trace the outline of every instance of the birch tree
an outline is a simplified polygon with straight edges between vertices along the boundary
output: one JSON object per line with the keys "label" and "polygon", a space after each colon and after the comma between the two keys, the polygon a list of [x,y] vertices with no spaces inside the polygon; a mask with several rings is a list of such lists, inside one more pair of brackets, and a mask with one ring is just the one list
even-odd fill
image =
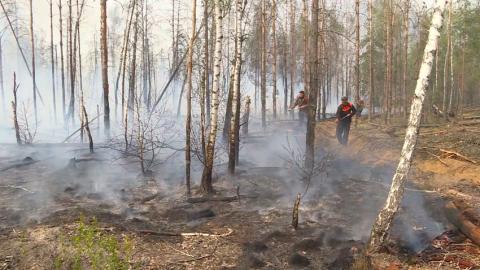
{"label": "birch tree", "polygon": [[212,178],[213,167],[215,152],[215,148],[218,120],[220,78],[222,58],[222,43],[223,39],[222,14],[221,0],[214,0],[215,32],[215,41],[213,65],[213,77],[211,95],[211,108],[210,127],[206,152],[205,165],[203,170],[201,184],[202,190],[206,193],[213,193]]}
{"label": "birch tree", "polygon": [[443,14],[447,0],[437,0],[431,22],[431,26],[429,32],[428,40],[424,50],[423,61],[421,65],[413,99],[410,110],[410,114],[404,142],[400,158],[390,189],[385,205],[378,215],[372,229],[368,248],[370,252],[378,251],[386,238],[394,217],[400,206],[408,173],[411,165],[413,154],[417,141],[423,105],[433,64],[435,52],[437,48],[443,21]]}

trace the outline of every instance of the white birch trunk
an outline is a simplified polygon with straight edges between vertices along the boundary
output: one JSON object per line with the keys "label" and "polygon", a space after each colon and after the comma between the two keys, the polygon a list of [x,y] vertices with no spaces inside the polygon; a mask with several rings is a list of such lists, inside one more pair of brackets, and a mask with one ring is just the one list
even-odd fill
{"label": "white birch trunk", "polygon": [[222,29],[222,10],[220,5],[222,1],[218,0],[215,0],[214,5],[215,5],[214,12],[216,26],[215,29],[215,43],[213,65],[213,78],[211,96],[211,109],[210,128],[207,146],[205,164],[202,176],[202,188],[204,192],[209,193],[213,192],[212,181],[212,173],[213,167],[216,136],[217,132],[219,101],[219,92],[220,78],[222,54],[222,42],[223,38]]}
{"label": "white birch trunk", "polygon": [[428,41],[425,47],[422,65],[421,65],[413,99],[411,107],[409,120],[404,143],[396,172],[393,178],[389,194],[385,204],[377,217],[372,229],[369,245],[369,251],[377,251],[384,241],[391,226],[394,217],[399,208],[403,196],[404,188],[411,164],[414,149],[417,141],[420,124],[422,109],[428,85],[434,59],[435,51],[437,50],[440,34],[439,30],[441,29],[443,20],[443,14],[447,0],[438,0],[436,4],[429,33]]}

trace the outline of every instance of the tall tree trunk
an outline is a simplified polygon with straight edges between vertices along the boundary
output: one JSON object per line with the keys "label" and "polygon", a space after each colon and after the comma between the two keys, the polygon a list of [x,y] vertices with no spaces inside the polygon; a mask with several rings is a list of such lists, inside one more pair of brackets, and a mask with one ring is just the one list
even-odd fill
{"label": "tall tree trunk", "polygon": [[261,90],[260,88],[261,96],[261,112],[262,126],[265,130],[266,126],[266,63],[267,59],[266,50],[266,42],[267,28],[266,23],[267,25],[266,18],[266,0],[261,0],[261,10],[262,14],[261,29],[262,29],[261,33]]}
{"label": "tall tree trunk", "polygon": [[105,135],[108,139],[110,132],[110,116],[109,93],[108,70],[108,57],[107,34],[107,11],[106,0],[100,0],[101,16],[101,24],[100,28],[101,36],[100,38],[101,46],[102,76],[103,97],[104,103],[104,121]]}
{"label": "tall tree trunk", "polygon": [[408,69],[408,53],[409,31],[409,18],[410,0],[405,0],[404,15],[404,23],[403,27],[404,37],[404,42],[403,46],[404,46],[403,52],[404,50],[403,61],[403,71],[402,90],[403,112],[404,119],[405,118],[407,118],[407,107],[408,103],[407,96],[407,91]]}
{"label": "tall tree trunk", "polygon": [[443,92],[442,105],[443,117],[445,121],[448,120],[447,103],[448,96],[447,94],[448,88],[447,84],[448,76],[447,77],[448,71],[448,64],[449,54],[451,53],[450,48],[450,43],[451,42],[447,41],[447,46],[445,54],[444,62],[443,79]]}
{"label": "tall tree trunk", "polygon": [[235,25],[235,61],[233,85],[233,90],[232,107],[233,109],[231,122],[230,127],[229,154],[228,169],[230,174],[234,174],[237,156],[237,145],[239,137],[239,133],[238,131],[239,127],[240,105],[240,78],[241,74],[242,54],[243,33],[242,29],[244,4],[244,0],[236,0]]}
{"label": "tall tree trunk", "polygon": [[29,0],[30,14],[30,32],[31,50],[32,56],[31,60],[32,70],[32,82],[33,96],[34,108],[35,122],[37,126],[38,124],[38,114],[37,109],[36,88],[36,75],[35,54],[35,47],[34,38],[33,17],[33,0]]}
{"label": "tall tree trunk", "polygon": [[205,82],[205,98],[204,96],[206,107],[206,122],[210,122],[210,66],[209,57],[210,59],[209,52],[209,29],[208,24],[209,20],[208,11],[208,0],[203,0],[203,13],[204,35],[204,74],[203,74]]}
{"label": "tall tree trunk", "polygon": [[[291,60],[289,65],[290,67],[290,104],[292,105],[294,101],[294,89],[296,85],[296,34],[295,36],[296,30],[296,22],[295,16],[296,12],[296,1],[294,0],[290,0],[290,47],[291,53],[290,58]],[[291,117],[293,118],[294,116],[293,109],[291,112]]]}
{"label": "tall tree trunk", "polygon": [[276,119],[277,117],[277,99],[276,101],[277,93],[277,50],[276,29],[277,9],[276,0],[272,0],[272,104],[273,118]]}
{"label": "tall tree trunk", "polygon": [[191,177],[190,173],[191,167],[191,137],[192,99],[192,79],[193,53],[193,49],[196,32],[196,0],[192,0],[192,25],[191,36],[188,49],[187,72],[187,94],[186,98],[187,102],[187,107],[186,130],[186,143],[185,160],[186,164],[185,169],[185,176],[187,191],[187,196],[191,196],[191,186],[190,188]]}
{"label": "tall tree trunk", "polygon": [[422,110],[427,88],[429,84],[429,77],[431,73],[435,51],[437,49],[443,18],[443,13],[447,0],[438,0],[436,4],[429,33],[428,40],[424,51],[423,62],[420,69],[414,97],[411,106],[409,120],[404,143],[396,172],[392,180],[390,191],[385,204],[383,208],[380,212],[373,226],[369,243],[369,251],[378,251],[384,241],[391,226],[394,217],[400,206],[403,195],[406,178],[409,172],[413,154],[416,145],[420,123]]}
{"label": "tall tree trunk", "polygon": [[53,0],[49,1],[50,21],[50,43],[51,61],[51,65],[52,85],[52,94],[53,108],[55,123],[57,120],[56,99],[55,78],[55,61],[54,54],[53,33]]}
{"label": "tall tree trunk", "polygon": [[[2,108],[5,108],[5,94],[4,83],[4,79],[3,54],[3,44],[2,37],[0,37],[0,88],[2,100],[1,106],[2,104]],[[5,110],[2,112],[6,113]]]}
{"label": "tall tree trunk", "polygon": [[62,94],[62,113],[64,121],[65,123],[66,121],[66,112],[65,91],[65,77],[64,56],[63,35],[63,25],[62,4],[62,0],[60,0],[59,3],[59,35],[60,48],[61,68],[61,74]]}
{"label": "tall tree trunk", "polygon": [[[360,0],[355,0],[355,26],[356,30],[355,53],[355,89],[354,98],[355,104],[359,104],[360,98]],[[357,117],[355,117],[355,124],[357,121]]]}
{"label": "tall tree trunk", "polygon": [[453,53],[454,51],[452,37],[452,20],[453,6],[452,2],[454,1],[449,1],[449,6],[448,27],[448,40],[450,51],[449,59],[450,75],[450,93],[448,109],[448,110],[444,112],[450,114],[452,113],[452,105],[454,97],[455,88],[454,87],[454,80],[453,59]]}
{"label": "tall tree trunk", "polygon": [[287,57],[287,42],[286,33],[282,48],[283,52],[283,79],[284,95],[284,99],[283,106],[284,114],[286,117],[288,110],[288,88],[289,90],[288,83],[288,76]]}
{"label": "tall tree trunk", "polygon": [[135,94],[136,86],[136,75],[137,77],[136,68],[137,44],[138,38],[138,34],[139,28],[138,23],[140,12],[138,9],[138,4],[136,7],[135,5],[136,12],[134,24],[134,33],[132,47],[132,55],[131,66],[129,82],[129,91],[127,105],[129,111],[132,112],[134,111]]}
{"label": "tall tree trunk", "polygon": [[76,53],[74,53],[73,33],[73,28],[72,23],[73,19],[72,14],[72,4],[71,0],[69,0],[68,3],[68,13],[69,11],[68,25],[67,29],[69,38],[68,39],[68,44],[69,64],[70,86],[70,94],[69,111],[68,115],[71,119],[73,125],[74,119],[74,111],[75,89],[75,73],[76,73],[75,69],[76,67],[75,58]]}
{"label": "tall tree trunk", "polygon": [[215,154],[215,145],[217,130],[217,126],[219,102],[219,91],[222,54],[222,42],[223,38],[222,27],[222,7],[220,6],[223,2],[219,0],[215,0],[214,2],[215,8],[214,6],[215,26],[215,46],[213,64],[213,78],[211,96],[212,100],[211,109],[211,115],[210,128],[206,152],[207,152],[204,169],[203,169],[201,185],[202,189],[205,193],[213,193],[212,178],[213,166]]}
{"label": "tall tree trunk", "polygon": [[306,143],[305,166],[307,172],[313,172],[314,166],[315,135],[316,117],[316,105],[313,105],[317,98],[317,94],[319,90],[318,85],[318,71],[319,59],[318,50],[319,28],[319,0],[312,0],[312,22],[311,27],[312,31],[311,42],[310,51],[311,49],[310,62],[310,79],[309,98],[310,102],[308,110],[308,114],[306,138]]}
{"label": "tall tree trunk", "polygon": [[304,90],[307,96],[309,92],[309,76],[310,76],[308,67],[310,63],[308,53],[309,42],[308,40],[309,32],[309,28],[308,26],[309,22],[308,17],[307,0],[303,0],[303,2],[302,19],[304,28],[303,31],[303,55],[304,57],[303,68]]}
{"label": "tall tree trunk", "polygon": [[390,9],[391,11],[390,4],[390,0],[385,0],[384,3],[385,3],[384,12],[385,16],[384,21],[384,40],[385,38],[384,47],[385,56],[384,65],[384,85],[383,102],[384,124],[388,124],[389,122],[389,81],[390,55],[389,47],[390,37]]}
{"label": "tall tree trunk", "polygon": [[369,10],[368,14],[369,32],[368,30],[369,40],[369,113],[368,117],[370,122],[374,113],[374,95],[375,91],[374,90],[375,86],[374,77],[374,67],[373,63],[374,59],[373,54],[374,37],[373,28],[373,0],[368,0],[368,10]]}

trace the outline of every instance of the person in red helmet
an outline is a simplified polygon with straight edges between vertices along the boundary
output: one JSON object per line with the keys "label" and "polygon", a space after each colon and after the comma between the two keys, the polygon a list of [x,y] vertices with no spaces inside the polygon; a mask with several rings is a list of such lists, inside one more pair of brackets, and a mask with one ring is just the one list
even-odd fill
{"label": "person in red helmet", "polygon": [[345,96],[341,98],[342,103],[338,107],[336,114],[336,124],[337,122],[336,135],[338,140],[340,144],[344,145],[348,145],[348,140],[351,122],[353,117],[357,111],[354,105],[348,101],[348,97]]}
{"label": "person in red helmet", "polygon": [[299,110],[299,121],[303,124],[306,120],[309,103],[308,98],[305,94],[304,90],[300,91],[296,98],[294,104],[288,109],[291,110],[298,106]]}

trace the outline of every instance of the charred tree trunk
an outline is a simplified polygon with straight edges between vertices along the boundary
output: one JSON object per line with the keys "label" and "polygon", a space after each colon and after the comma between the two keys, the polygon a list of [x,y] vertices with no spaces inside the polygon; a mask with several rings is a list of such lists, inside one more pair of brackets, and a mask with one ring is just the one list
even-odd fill
{"label": "charred tree trunk", "polygon": [[216,139],[219,101],[219,92],[222,52],[222,42],[223,38],[222,27],[222,9],[221,5],[222,1],[218,0],[214,1],[215,9],[214,15],[216,23],[215,32],[215,46],[213,76],[212,90],[211,92],[212,96],[211,113],[210,130],[208,138],[208,142],[206,151],[207,155],[206,156],[204,169],[202,175],[202,179],[201,183],[202,189],[205,193],[213,193],[212,178],[213,167],[215,152],[215,143]]}
{"label": "charred tree trunk", "polygon": [[83,104],[82,108],[84,116],[85,125],[84,126],[87,133],[87,134],[89,141],[89,147],[90,153],[94,153],[93,139],[91,134],[88,117],[86,110],[84,105]]}
{"label": "charred tree trunk", "polygon": [[443,14],[447,0],[438,0],[436,4],[429,33],[428,41],[424,51],[423,62],[420,68],[419,75],[410,111],[409,123],[407,129],[405,139],[397,169],[392,181],[390,191],[385,204],[383,208],[380,212],[373,226],[370,237],[369,246],[369,251],[378,251],[384,241],[391,226],[394,217],[400,206],[403,195],[406,178],[409,172],[413,154],[416,145],[420,123],[423,104],[429,82],[429,77],[431,73],[435,52],[437,48],[443,19]]}
{"label": "charred tree trunk", "polygon": [[101,47],[102,74],[103,99],[104,101],[104,121],[105,135],[108,139],[110,132],[110,116],[109,93],[108,70],[108,57],[107,34],[107,11],[106,0],[100,0],[101,16],[101,22],[100,31],[101,35],[100,39]]}

